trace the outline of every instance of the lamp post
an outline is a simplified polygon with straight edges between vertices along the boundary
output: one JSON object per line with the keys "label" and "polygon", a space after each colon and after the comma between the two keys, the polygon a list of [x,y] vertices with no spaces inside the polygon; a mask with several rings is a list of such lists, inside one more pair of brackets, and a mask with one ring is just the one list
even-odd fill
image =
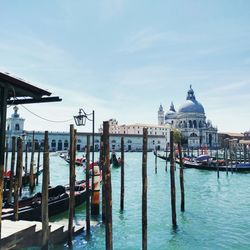
{"label": "lamp post", "polygon": [[[92,122],[92,184],[91,201],[92,201],[91,204],[92,206],[93,201],[94,177],[94,142],[94,135],[95,117],[95,112],[93,109],[92,113],[87,114],[81,107],[79,110],[79,114],[75,116],[74,117],[74,121],[75,119],[76,126],[85,126],[87,120]],[[92,119],[90,118],[92,115]]]}

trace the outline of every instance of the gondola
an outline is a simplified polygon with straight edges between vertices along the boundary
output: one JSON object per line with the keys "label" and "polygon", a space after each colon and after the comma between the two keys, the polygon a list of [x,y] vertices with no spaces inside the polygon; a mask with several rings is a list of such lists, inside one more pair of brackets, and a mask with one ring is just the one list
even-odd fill
{"label": "gondola", "polygon": [[[49,217],[60,213],[66,211],[69,207],[69,190],[64,186],[60,185],[49,189],[48,209]],[[42,195],[40,192],[31,197],[23,199],[19,201],[18,219],[22,220],[26,220],[33,221],[31,220],[41,221],[41,205]],[[75,206],[82,204],[86,199],[86,190],[84,185],[76,185],[75,190]],[[4,204],[2,212],[2,219],[13,219],[14,216],[13,211],[13,204]]]}
{"label": "gondola", "polygon": [[[166,160],[166,155],[162,155],[158,154],[155,150],[153,152],[155,156],[161,159]],[[167,157],[167,161],[171,160],[169,159],[171,158]]]}
{"label": "gondola", "polygon": [[[216,162],[216,160],[208,161],[204,161],[200,162],[194,159],[195,160],[191,160],[183,159],[183,167],[186,168],[192,168],[201,170],[220,171],[224,171],[243,172],[250,172],[250,163],[235,163],[231,165],[225,166],[227,165],[221,165],[225,163],[222,161],[220,161]],[[180,163],[180,159],[176,159],[176,163]]]}
{"label": "gondola", "polygon": [[119,168],[121,165],[121,160],[119,157],[118,160],[115,153],[112,153],[110,160],[110,164],[111,164],[113,168]]}

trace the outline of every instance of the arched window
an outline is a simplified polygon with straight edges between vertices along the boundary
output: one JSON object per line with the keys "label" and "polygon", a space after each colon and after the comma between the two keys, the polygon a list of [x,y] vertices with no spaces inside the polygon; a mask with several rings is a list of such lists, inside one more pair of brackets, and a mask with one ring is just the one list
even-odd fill
{"label": "arched window", "polygon": [[193,122],[193,127],[196,128],[197,128],[197,121],[195,119]]}
{"label": "arched window", "polygon": [[127,143],[132,143],[132,140],[128,140]]}
{"label": "arched window", "polygon": [[20,130],[20,128],[19,124],[15,124],[15,130],[18,131]]}
{"label": "arched window", "polygon": [[193,133],[189,135],[191,136],[189,137],[198,137],[197,134]]}
{"label": "arched window", "polygon": [[64,143],[64,148],[68,148],[68,140],[65,140]]}
{"label": "arched window", "polygon": [[7,129],[9,132],[9,126],[8,124]]}
{"label": "arched window", "polygon": [[199,128],[202,128],[202,121],[200,121],[199,124]]}
{"label": "arched window", "polygon": [[58,143],[58,149],[59,151],[62,150],[62,140],[59,140]]}
{"label": "arched window", "polygon": [[52,140],[51,145],[52,148],[55,148],[56,146],[56,140]]}
{"label": "arched window", "polygon": [[193,124],[191,120],[189,120],[189,128],[192,128],[193,126]]}

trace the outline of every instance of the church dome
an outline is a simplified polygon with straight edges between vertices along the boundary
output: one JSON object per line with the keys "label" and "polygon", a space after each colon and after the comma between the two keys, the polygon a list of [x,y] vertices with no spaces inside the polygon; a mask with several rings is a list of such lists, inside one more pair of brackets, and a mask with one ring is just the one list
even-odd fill
{"label": "church dome", "polygon": [[197,101],[195,97],[194,92],[191,86],[190,85],[190,90],[188,91],[186,100],[184,104],[180,106],[179,110],[177,111],[180,113],[199,113],[204,114],[205,112],[203,106]]}

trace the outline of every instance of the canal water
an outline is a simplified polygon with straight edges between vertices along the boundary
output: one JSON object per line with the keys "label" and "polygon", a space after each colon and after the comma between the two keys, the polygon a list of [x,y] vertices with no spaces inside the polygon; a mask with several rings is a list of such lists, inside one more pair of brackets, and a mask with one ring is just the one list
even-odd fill
{"label": "canal water", "polygon": [[[165,161],[158,159],[158,173],[155,175],[155,159],[153,153],[149,151],[147,168],[148,176],[148,249],[250,249],[250,174],[230,173],[220,172],[220,177],[218,180],[216,172],[205,171],[193,169],[184,169],[186,207],[186,211],[181,213],[180,208],[179,168],[176,169],[175,174],[177,201],[177,229],[173,230],[171,223],[170,182],[170,173],[168,164],[168,172],[165,171]],[[122,213],[119,208],[120,196],[120,169],[112,169],[113,228],[113,249],[136,250],[141,248],[142,231],[141,224],[142,165],[142,153],[133,152],[125,154],[125,208]],[[105,226],[102,225],[100,217],[99,223],[91,229],[92,236],[88,241],[83,233],[74,238],[73,249],[105,249]],[[51,185],[63,184],[68,183],[68,177],[69,173],[68,164],[58,156],[51,156],[50,161]],[[76,222],[80,222],[85,220],[85,204],[76,208]],[[51,218],[51,221],[67,220],[67,212]],[[84,175],[82,167],[76,167],[76,175],[78,180],[82,179]],[[53,246],[52,249],[68,249],[67,245],[61,245]],[[39,185],[36,189],[41,189]]]}

